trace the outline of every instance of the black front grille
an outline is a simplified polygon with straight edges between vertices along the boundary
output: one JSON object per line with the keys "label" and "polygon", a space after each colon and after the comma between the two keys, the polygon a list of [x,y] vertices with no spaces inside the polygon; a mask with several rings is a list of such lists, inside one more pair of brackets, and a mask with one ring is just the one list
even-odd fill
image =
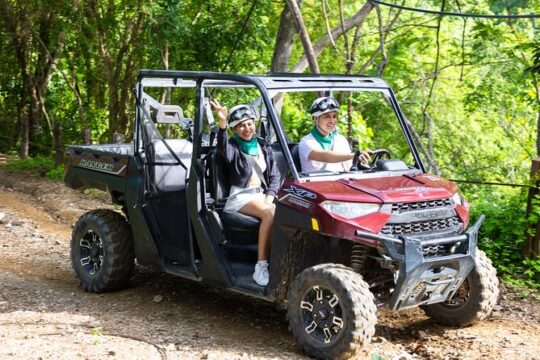
{"label": "black front grille", "polygon": [[452,200],[448,199],[439,199],[441,200],[425,201],[421,202],[405,203],[398,203],[392,204],[392,213],[396,214],[397,213],[402,213],[412,211],[440,208],[449,207],[453,206]]}
{"label": "black front grille", "polygon": [[415,234],[428,232],[450,230],[454,230],[460,223],[459,217],[455,216],[449,218],[405,223],[398,223],[388,224],[383,227],[380,234],[389,235],[398,235]]}
{"label": "black front grille", "polygon": [[423,246],[422,249],[423,255],[427,257],[440,256],[448,255],[451,254],[450,248],[453,246],[448,244],[444,244],[442,245],[431,245]]}

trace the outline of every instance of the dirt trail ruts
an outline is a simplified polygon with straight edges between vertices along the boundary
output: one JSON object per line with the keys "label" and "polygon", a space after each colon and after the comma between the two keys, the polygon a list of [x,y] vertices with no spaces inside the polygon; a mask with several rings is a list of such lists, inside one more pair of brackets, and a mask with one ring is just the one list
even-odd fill
{"label": "dirt trail ruts", "polygon": [[[92,359],[99,358],[122,359],[306,359],[288,331],[284,312],[265,302],[219,290],[186,280],[138,269],[129,289],[107,294],[92,294],[81,291],[71,269],[69,257],[69,242],[72,225],[81,214],[94,208],[111,208],[106,196],[91,196],[66,188],[62,183],[20,174],[12,174],[0,168],[0,359]],[[358,358],[408,359],[540,359],[540,304],[530,299],[520,298],[504,289],[494,313],[489,319],[472,327],[456,329],[437,326],[418,309],[391,313],[382,308],[378,312],[378,323],[372,344]]]}

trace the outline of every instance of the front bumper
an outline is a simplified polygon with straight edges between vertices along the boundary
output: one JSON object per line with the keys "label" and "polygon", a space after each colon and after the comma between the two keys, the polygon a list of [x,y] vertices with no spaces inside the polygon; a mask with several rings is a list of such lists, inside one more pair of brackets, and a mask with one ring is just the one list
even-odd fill
{"label": "front bumper", "polygon": [[[357,231],[356,236],[371,240],[378,240],[386,250],[385,258],[389,261],[399,263],[399,268],[396,272],[395,287],[388,305],[391,310],[396,310],[436,303],[443,302],[451,298],[474,267],[478,231],[485,218],[483,214],[465,233],[461,235],[429,240],[424,239],[420,240],[411,236],[401,236],[397,238]],[[443,244],[452,246],[452,254],[439,256],[424,256],[423,247]]]}

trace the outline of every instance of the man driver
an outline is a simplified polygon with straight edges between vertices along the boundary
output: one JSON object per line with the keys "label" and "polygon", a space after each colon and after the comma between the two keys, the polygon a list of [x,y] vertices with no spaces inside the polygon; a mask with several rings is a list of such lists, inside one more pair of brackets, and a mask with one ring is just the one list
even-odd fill
{"label": "man driver", "polygon": [[[338,119],[338,115],[339,105],[336,99],[330,96],[318,97],[313,103],[309,111],[311,113],[314,125],[310,133],[302,138],[299,144],[299,153],[302,172],[312,172],[325,170],[338,172],[349,171],[352,165],[352,160],[356,154],[352,151],[346,138],[337,132],[336,127]],[[366,163],[370,160],[370,151],[365,151],[359,154],[359,161]]]}

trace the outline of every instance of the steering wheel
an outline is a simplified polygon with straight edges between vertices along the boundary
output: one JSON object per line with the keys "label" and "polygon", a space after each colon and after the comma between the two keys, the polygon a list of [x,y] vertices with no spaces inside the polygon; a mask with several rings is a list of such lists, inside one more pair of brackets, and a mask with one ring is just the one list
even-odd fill
{"label": "steering wheel", "polygon": [[362,152],[361,150],[357,150],[353,158],[353,164],[350,171],[355,171],[360,169],[363,170],[371,170],[375,168],[377,161],[381,159],[384,155],[388,158],[392,157],[388,149],[377,149],[370,152],[373,157],[373,159],[369,165],[360,162],[360,155]]}

